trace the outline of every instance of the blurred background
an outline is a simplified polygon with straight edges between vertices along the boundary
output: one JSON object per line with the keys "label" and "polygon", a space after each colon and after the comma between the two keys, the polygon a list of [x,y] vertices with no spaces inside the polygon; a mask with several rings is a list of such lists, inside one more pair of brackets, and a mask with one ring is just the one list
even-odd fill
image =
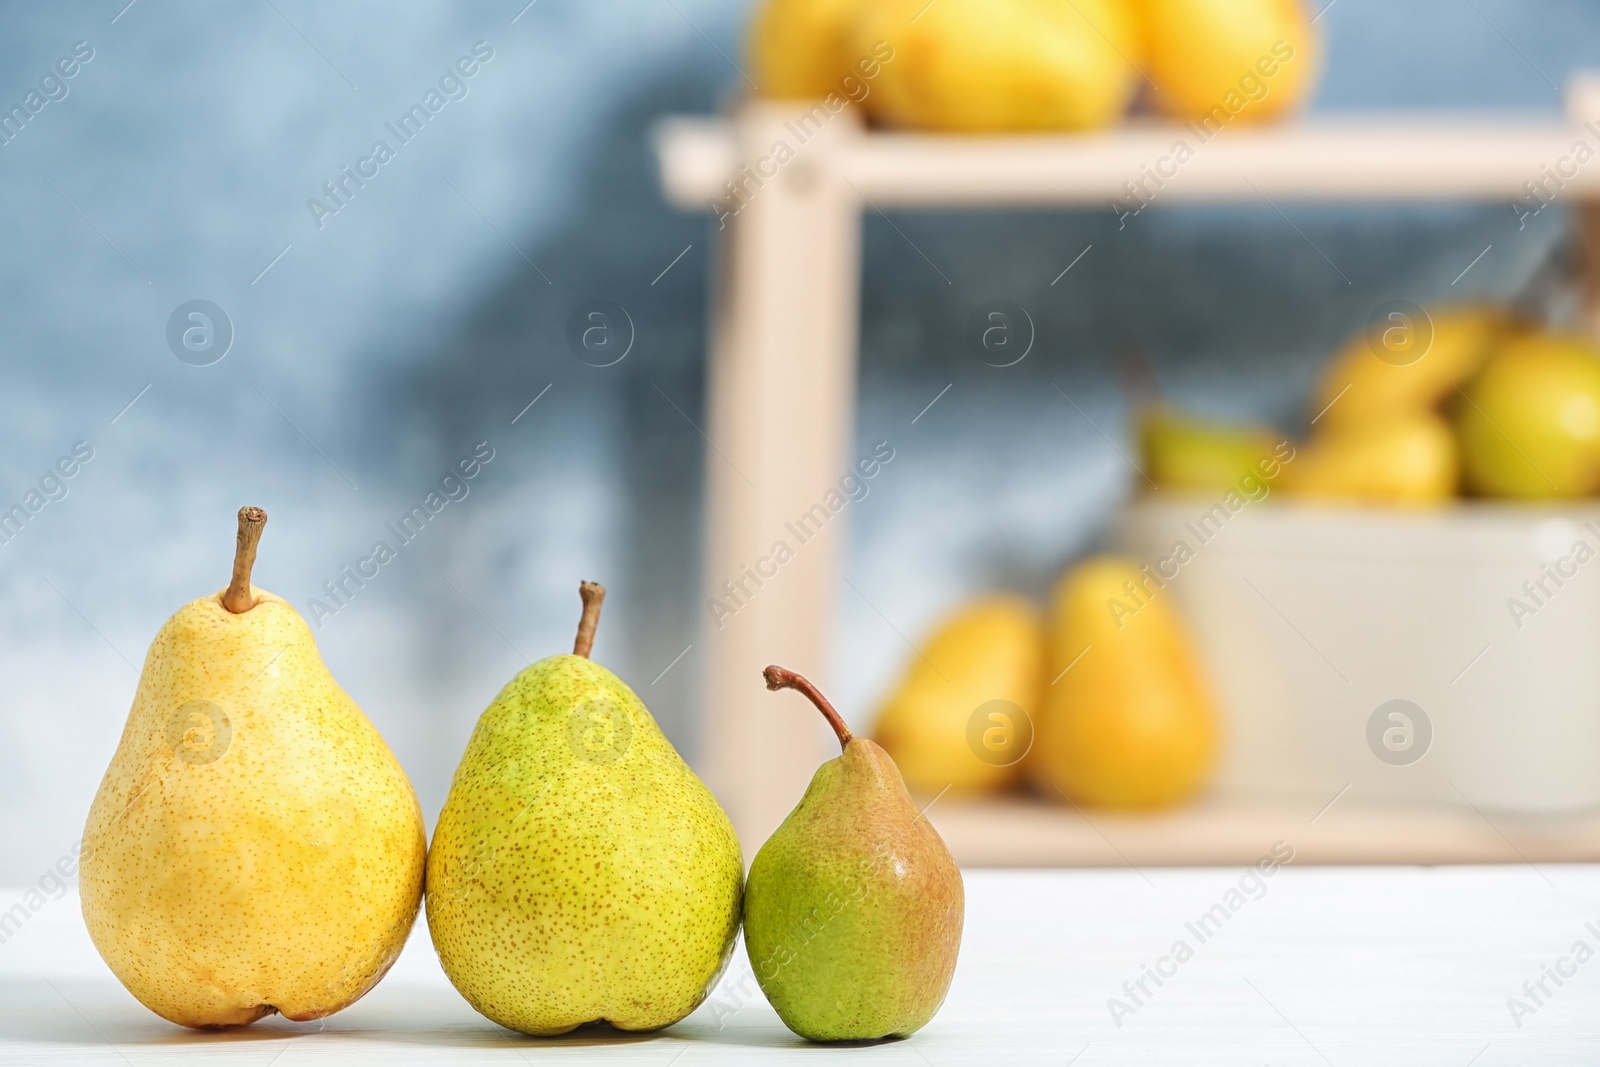
{"label": "blurred background", "polygon": [[[71,848],[121,730],[150,638],[177,606],[226,584],[237,507],[260,503],[272,515],[255,579],[312,617],[323,593],[465,456],[492,454],[468,489],[315,630],[330,669],[380,729],[410,773],[431,826],[476,715],[524,663],[570,647],[580,576],[610,587],[596,655],[636,689],[692,765],[702,754],[702,527],[708,288],[715,255],[713,216],[666,205],[649,136],[661,116],[722,112],[742,91],[751,8],[744,0],[543,0],[420,8],[275,0],[240,7],[119,0],[90,6],[10,7],[0,14],[0,106],[19,105],[68,56],[78,69],[0,148],[6,238],[0,249],[0,508],[19,502],[81,441],[93,457],[0,548],[0,882],[27,883]],[[973,594],[1010,589],[1042,605],[1062,566],[1097,547],[1143,479],[1124,455],[1134,434],[1112,371],[1117,352],[1143,351],[1168,401],[1215,420],[1257,420],[1302,433],[1311,390],[1329,356],[1397,294],[1421,304],[1516,294],[1573,230],[1564,203],[1522,221],[1506,201],[1482,204],[1156,207],[1121,225],[1113,210],[866,213],[855,456],[889,438],[897,457],[850,515],[844,575],[866,596],[838,595],[830,695],[863,729],[906,667],[907,645]],[[1324,64],[1308,117],[1420,110],[1558,118],[1568,76],[1600,65],[1600,9],[1573,2],[1335,0],[1318,18]],[[1030,358],[1000,374],[974,357],[961,337],[970,313],[996,297],[1027,307],[1038,331]],[[567,337],[574,312],[596,299],[624,308],[635,332],[628,358],[604,368],[578,358]],[[168,320],[195,299],[221,309],[226,354],[205,366],[174,354]],[[421,131],[402,143],[387,130],[466,56],[478,62]],[[308,208],[383,138],[397,149],[335,212]]]}

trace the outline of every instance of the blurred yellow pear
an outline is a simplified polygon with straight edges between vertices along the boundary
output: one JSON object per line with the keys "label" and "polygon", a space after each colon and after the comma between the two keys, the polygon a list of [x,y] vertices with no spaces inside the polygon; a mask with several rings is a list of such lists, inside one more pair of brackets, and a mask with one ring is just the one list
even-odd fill
{"label": "blurred yellow pear", "polygon": [[1218,733],[1216,714],[1186,631],[1161,590],[1130,560],[1106,557],[1087,560],[1064,575],[1055,590],[1049,623],[1047,683],[1027,771],[1042,795],[1096,806],[1133,809],[1167,806],[1191,795],[1202,785],[1214,764]]}
{"label": "blurred yellow pear", "polygon": [[1137,81],[1138,27],[1126,0],[936,0],[879,0],[859,24],[853,50],[867,55],[879,41],[894,49],[894,58],[883,65],[879,86],[867,100],[869,111],[884,121],[903,126],[952,131],[1081,130],[1109,126],[1125,112]]}
{"label": "blurred yellow pear", "polygon": [[1486,365],[1456,408],[1456,427],[1461,441],[1463,470],[1469,487],[1481,494],[1528,499],[1567,498],[1600,492],[1600,352],[1592,340],[1574,335],[1535,333],[1511,342]]}
{"label": "blurred yellow pear", "polygon": [[954,792],[974,792],[999,789],[1013,782],[1033,737],[1032,724],[1042,683],[1044,652],[1042,623],[1037,611],[1023,599],[1010,596],[991,596],[969,603],[947,618],[922,647],[922,654],[912,659],[900,684],[879,713],[873,739],[891,754],[910,790],[930,796],[948,787]]}
{"label": "blurred yellow pear", "polygon": [[1157,107],[1174,117],[1196,121],[1211,135],[1233,122],[1253,122],[1276,118],[1302,105],[1313,90],[1318,73],[1320,49],[1315,30],[1300,0],[1137,0],[1142,22],[1146,74],[1158,89],[1152,95]]}
{"label": "blurred yellow pear", "polygon": [[753,66],[753,77],[762,96],[789,99],[820,99],[838,90],[845,76],[851,72],[852,58],[848,52],[851,29],[864,0],[768,0],[759,8],[751,28],[749,51]]}
{"label": "blurred yellow pear", "polygon": [[1465,306],[1428,310],[1396,305],[1351,339],[1330,362],[1313,395],[1310,414],[1322,428],[1350,425],[1396,414],[1433,411],[1455,397],[1457,388],[1471,378],[1500,346],[1525,327],[1507,310],[1483,306]]}
{"label": "blurred yellow pear", "polygon": [[1302,447],[1295,461],[1284,468],[1283,491],[1290,496],[1328,501],[1414,505],[1436,505],[1455,497],[1459,476],[1458,448],[1449,424],[1442,417],[1427,411],[1392,415],[1372,421],[1328,428]]}

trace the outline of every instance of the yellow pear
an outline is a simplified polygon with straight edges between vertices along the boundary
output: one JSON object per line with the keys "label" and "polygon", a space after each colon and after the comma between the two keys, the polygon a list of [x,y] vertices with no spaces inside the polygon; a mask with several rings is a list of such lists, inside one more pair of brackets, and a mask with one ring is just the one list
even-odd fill
{"label": "yellow pear", "polygon": [[969,603],[943,622],[910,662],[902,680],[878,716],[873,739],[892,756],[910,790],[931,796],[949,787],[952,792],[966,793],[1000,789],[1014,780],[1033,737],[1032,721],[1042,683],[1044,631],[1037,611],[1023,599],[1010,596],[991,596]]}
{"label": "yellow pear", "polygon": [[1055,681],[1047,683],[1034,747],[1025,765],[1037,789],[1046,796],[1101,807],[1135,809],[1165,806],[1187,798],[1203,784],[1214,763],[1219,729],[1213,704],[1184,627],[1173,612],[1166,594],[1134,562],[1110,556],[1087,560],[1064,575],[1055,591],[1051,610],[1048,671]]}
{"label": "yellow pear", "polygon": [[249,584],[265,513],[259,508],[241,509],[233,580],[224,592],[189,602],[166,622],[151,645],[123,735],[88,815],[80,876],[83,915],[91,937],[110,968],[139,1001],[171,1022],[198,1028],[236,1027],[275,1012],[295,1020],[315,1020],[348,1006],[374,986],[401,952],[420,905],[425,855],[424,825],[412,786],[377,731],[326,670],[306,621],[284,600]]}
{"label": "yellow pear", "polygon": [[1125,0],[938,0],[879,0],[858,24],[853,49],[857,55],[873,54],[882,42],[894,51],[883,63],[877,87],[866,101],[871,113],[890,124],[949,131],[1081,130],[1109,126],[1124,113],[1137,83],[1138,42],[1136,22]]}
{"label": "yellow pear", "polygon": [[1310,95],[1318,76],[1320,48],[1315,28],[1301,0],[1135,0],[1140,11],[1147,75],[1157,88],[1152,95],[1156,106],[1174,117],[1191,120],[1213,136],[1231,123],[1270,120],[1300,107]]}
{"label": "yellow pear", "polygon": [[761,94],[775,98],[820,99],[840,90],[844,78],[851,73],[855,57],[849,54],[850,32],[863,0],[768,0],[758,10],[751,28],[749,47],[755,81]]}
{"label": "yellow pear", "polygon": [[1457,396],[1457,389],[1475,375],[1495,351],[1527,328],[1509,312],[1495,307],[1465,305],[1425,311],[1396,306],[1348,341],[1327,366],[1312,397],[1310,415],[1322,429],[1356,424],[1395,414],[1436,411]]}
{"label": "yellow pear", "polygon": [[1425,506],[1443,503],[1455,497],[1459,478],[1459,449],[1449,424],[1442,416],[1418,411],[1325,430],[1301,448],[1295,460],[1285,466],[1281,486],[1286,495],[1319,500]]}

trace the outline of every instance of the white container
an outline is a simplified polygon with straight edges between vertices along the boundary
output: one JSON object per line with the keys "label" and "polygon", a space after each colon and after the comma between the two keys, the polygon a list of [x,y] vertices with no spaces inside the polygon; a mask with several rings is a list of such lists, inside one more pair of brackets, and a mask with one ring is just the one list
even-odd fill
{"label": "white container", "polygon": [[[1432,513],[1290,505],[1274,497],[1230,510],[1216,498],[1163,494],[1131,504],[1120,520],[1115,542],[1166,584],[1147,583],[1154,597],[1169,597],[1191,625],[1227,729],[1216,786],[1227,791],[1287,793],[1330,799],[1348,784],[1350,798],[1447,803],[1492,812],[1537,814],[1600,808],[1600,506],[1551,507],[1469,503]],[[1180,543],[1193,557],[1177,564]]]}

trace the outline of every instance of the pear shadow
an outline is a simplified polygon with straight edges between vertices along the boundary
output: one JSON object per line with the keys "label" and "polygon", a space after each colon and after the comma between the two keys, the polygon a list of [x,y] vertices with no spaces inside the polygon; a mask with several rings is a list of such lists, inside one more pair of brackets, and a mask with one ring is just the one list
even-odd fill
{"label": "pear shadow", "polygon": [[55,981],[49,983],[0,981],[0,1029],[10,1041],[43,1045],[151,1048],[217,1047],[334,1038],[393,1045],[463,1048],[547,1047],[570,1048],[632,1045],[683,1036],[665,1030],[645,1033],[619,1030],[604,1023],[587,1024],[565,1035],[543,1039],[504,1028],[481,1016],[451,989],[402,987],[370,1002],[367,998],[325,1019],[299,1023],[274,1015],[240,1027],[216,1030],[191,1029],[168,1021],[148,1010],[120,986],[107,981]]}
{"label": "pear shadow", "polygon": [[170,1046],[244,1044],[307,1038],[327,1032],[326,1028],[318,1025],[323,1021],[300,1023],[276,1017],[272,1019],[263,1019],[244,1026],[227,1029],[192,1029],[156,1019],[165,1029],[146,1036],[132,1039],[118,1039],[108,1032],[107,1037],[117,1044],[125,1044],[145,1047]]}
{"label": "pear shadow", "polygon": [[99,1045],[141,1047],[247,1044],[312,1036],[326,1031],[326,1019],[299,1024],[275,1015],[241,1027],[213,1030],[191,1029],[169,1021],[150,1011],[117,984],[105,981],[55,979],[41,985],[38,981],[0,981],[0,1030],[9,1040],[57,1045]]}
{"label": "pear shadow", "polygon": [[569,1033],[552,1037],[540,1037],[507,1030],[507,1032],[516,1043],[558,1048],[640,1044],[662,1039],[665,1030],[649,1031],[630,1031],[619,1029],[606,1022],[592,1022],[582,1025]]}
{"label": "pear shadow", "polygon": [[709,1044],[732,1045],[740,1047],[822,1051],[864,1049],[897,1044],[906,1039],[895,1037],[854,1041],[818,1042],[804,1038],[783,1027],[743,1027],[733,1026],[715,1030],[706,1035],[688,1034],[682,1036],[683,1040]]}
{"label": "pear shadow", "polygon": [[492,1025],[478,1028],[443,1028],[423,1030],[374,1031],[372,1035],[386,1043],[427,1047],[479,1048],[503,1048],[509,1046],[520,1049],[533,1047],[544,1048],[590,1048],[644,1044],[661,1039],[663,1035],[631,1033],[607,1028],[606,1032],[587,1032],[585,1028],[557,1037],[538,1037],[503,1028],[497,1028]]}
{"label": "pear shadow", "polygon": [[847,1049],[870,1048],[896,1044],[906,1039],[898,1037],[884,1037],[886,1038],[828,1042],[821,1042],[813,1043],[820,1047],[834,1049]]}
{"label": "pear shadow", "polygon": [[866,1047],[892,1043],[902,1039],[884,1039],[876,1042],[814,1043],[801,1038],[782,1027],[729,1027],[701,1032],[692,1027],[681,1029],[679,1024],[654,1033],[621,1031],[602,1024],[587,1026],[557,1037],[541,1037],[523,1034],[483,1020],[481,1025],[471,1025],[398,1029],[364,1027],[337,1030],[340,1037],[365,1036],[384,1044],[416,1047],[473,1049],[512,1048],[519,1050],[622,1047],[660,1043],[665,1047],[673,1044],[733,1046],[754,1049],[820,1049]]}

